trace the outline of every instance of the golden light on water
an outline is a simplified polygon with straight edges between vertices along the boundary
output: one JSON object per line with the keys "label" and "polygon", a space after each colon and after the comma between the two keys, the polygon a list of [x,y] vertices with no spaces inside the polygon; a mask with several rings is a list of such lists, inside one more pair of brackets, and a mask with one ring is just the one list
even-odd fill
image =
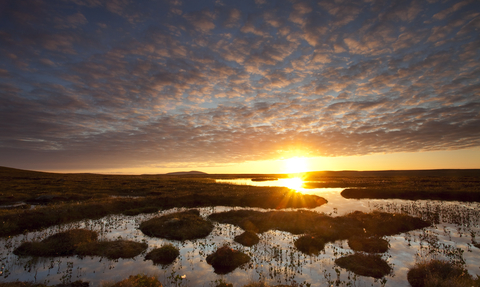
{"label": "golden light on water", "polygon": [[298,191],[302,188],[303,184],[303,180],[301,178],[295,177],[293,178],[283,179],[283,184],[288,188]]}

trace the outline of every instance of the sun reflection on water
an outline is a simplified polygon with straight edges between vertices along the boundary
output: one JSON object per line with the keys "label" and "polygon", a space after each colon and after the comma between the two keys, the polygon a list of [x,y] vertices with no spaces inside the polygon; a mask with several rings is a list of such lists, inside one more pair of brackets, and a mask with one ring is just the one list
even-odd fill
{"label": "sun reflection on water", "polygon": [[285,179],[282,180],[284,186],[288,188],[292,189],[298,192],[302,189],[304,181],[300,178],[296,177],[295,178],[291,178]]}

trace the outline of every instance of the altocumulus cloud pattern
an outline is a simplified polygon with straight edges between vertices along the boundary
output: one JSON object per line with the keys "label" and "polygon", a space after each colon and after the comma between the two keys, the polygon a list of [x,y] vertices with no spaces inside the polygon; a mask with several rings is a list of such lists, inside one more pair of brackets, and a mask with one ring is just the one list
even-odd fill
{"label": "altocumulus cloud pattern", "polygon": [[151,1],[116,0],[5,0],[0,2],[0,154],[3,165],[20,163],[34,167],[40,163],[46,168],[106,168],[116,166],[165,166],[182,163],[223,163],[278,158],[294,148],[310,156],[333,156],[360,155],[383,152],[449,150],[480,146],[480,1],[427,0],[291,1],[283,0],[201,1],[191,0]]}

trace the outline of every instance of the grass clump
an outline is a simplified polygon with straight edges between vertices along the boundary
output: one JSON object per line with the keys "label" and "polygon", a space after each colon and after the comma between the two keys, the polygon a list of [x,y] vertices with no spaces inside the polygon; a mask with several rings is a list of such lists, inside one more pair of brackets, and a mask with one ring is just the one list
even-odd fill
{"label": "grass clump", "polygon": [[358,275],[367,276],[377,278],[381,278],[389,274],[392,270],[392,269],[385,260],[384,260],[378,255],[355,253],[355,254],[342,257],[335,260],[335,263],[339,266],[353,272]]}
{"label": "grass clump", "polygon": [[137,275],[133,275],[128,277],[128,278],[109,286],[110,287],[161,287],[163,286],[156,277],[144,275],[143,274],[139,274]]}
{"label": "grass clump", "polygon": [[79,246],[76,251],[76,254],[82,256],[101,256],[110,259],[128,258],[132,258],[138,255],[148,248],[148,245],[145,243],[141,243],[132,241],[124,240],[118,240],[114,241],[108,241],[90,242]]}
{"label": "grass clump", "polygon": [[252,246],[256,244],[260,241],[260,239],[256,233],[248,230],[241,234],[242,235],[235,236],[234,241],[235,241],[245,246]]}
{"label": "grass clump", "polygon": [[175,213],[151,219],[140,224],[140,230],[145,234],[149,236],[178,240],[188,240],[207,237],[214,228],[212,223],[200,217],[198,210],[190,210],[188,211]]}
{"label": "grass clump", "polygon": [[355,251],[361,251],[369,253],[383,253],[388,251],[389,245],[388,241],[384,239],[377,237],[352,237],[348,239],[348,244],[351,249]]}
{"label": "grass clump", "polygon": [[161,247],[155,249],[151,251],[146,255],[145,260],[152,260],[154,264],[158,264],[167,265],[173,263],[175,260],[180,254],[178,248],[177,248],[171,244],[166,244]]}
{"label": "grass clump", "polygon": [[19,247],[14,250],[14,254],[21,256],[34,256],[43,257],[66,256],[75,255],[77,248],[81,245],[96,241],[98,236],[96,232],[84,229],[73,229],[67,231],[58,233],[48,237],[39,242],[24,242]]}
{"label": "grass clump", "polygon": [[325,243],[323,239],[316,237],[313,235],[308,234],[303,236],[302,236],[296,240],[295,240],[294,244],[297,249],[304,253],[308,255],[317,255],[324,249],[325,245]]}
{"label": "grass clump", "polygon": [[211,265],[214,269],[214,272],[218,274],[226,274],[234,270],[238,267],[250,261],[251,259],[249,256],[237,250],[232,249],[228,245],[224,245],[216,250],[215,252],[207,256],[206,259],[207,263]]}
{"label": "grass clump", "polygon": [[474,279],[472,277],[465,269],[452,263],[440,260],[432,260],[428,262],[417,263],[413,268],[408,271],[407,276],[408,281],[412,287],[450,287],[473,286],[480,286],[480,278]]}

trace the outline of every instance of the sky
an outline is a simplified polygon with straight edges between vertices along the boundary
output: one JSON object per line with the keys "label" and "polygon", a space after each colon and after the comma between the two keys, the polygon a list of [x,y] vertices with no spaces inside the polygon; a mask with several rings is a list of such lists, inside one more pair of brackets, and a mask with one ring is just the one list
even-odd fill
{"label": "sky", "polygon": [[154,173],[184,170],[198,170],[215,173],[275,173],[298,170],[359,170],[465,168],[480,168],[480,2],[473,0],[458,1],[450,0],[400,1],[366,0],[353,1],[337,0],[313,1],[279,0],[206,1],[192,0],[2,0],[0,4],[0,166],[59,172]]}

